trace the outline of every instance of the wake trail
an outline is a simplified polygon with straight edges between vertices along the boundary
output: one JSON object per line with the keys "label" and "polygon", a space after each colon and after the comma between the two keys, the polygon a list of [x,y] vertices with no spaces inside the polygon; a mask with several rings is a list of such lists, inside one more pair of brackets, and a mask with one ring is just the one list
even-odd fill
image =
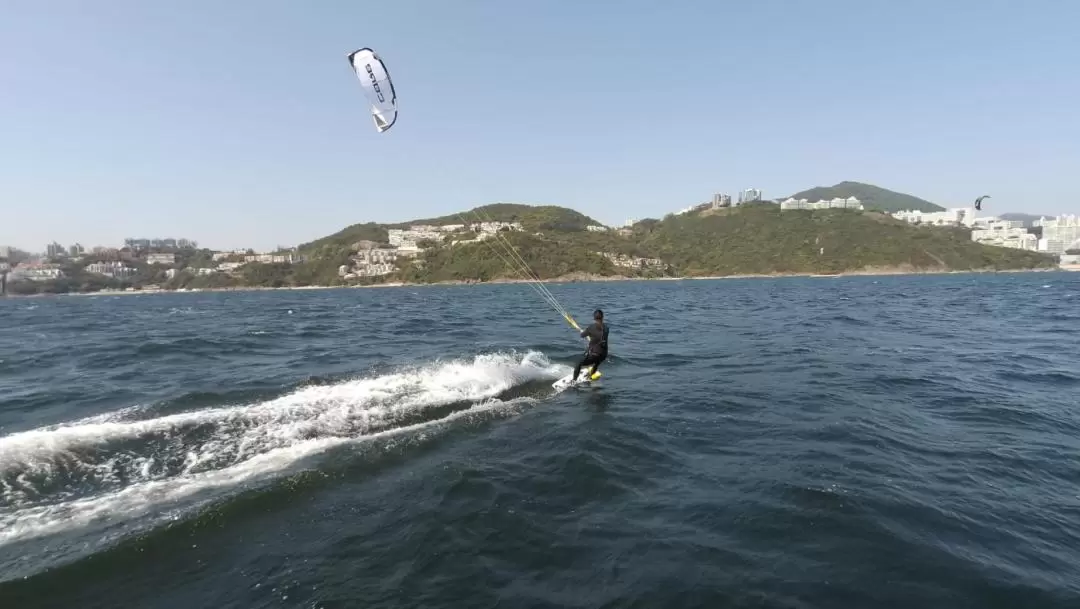
{"label": "wake trail", "polygon": [[304,459],[334,447],[395,434],[406,434],[471,415],[534,399],[526,396],[504,400],[499,397],[526,383],[555,379],[566,373],[567,366],[550,362],[544,355],[533,351],[524,354],[499,353],[427,363],[386,374],[328,385],[303,387],[273,399],[252,404],[214,407],[144,419],[145,410],[136,408],[0,437],[0,570],[4,570],[4,547],[44,536],[63,534],[97,534],[102,540],[130,533],[129,525],[141,518],[158,522],[177,519],[201,505],[280,475]]}

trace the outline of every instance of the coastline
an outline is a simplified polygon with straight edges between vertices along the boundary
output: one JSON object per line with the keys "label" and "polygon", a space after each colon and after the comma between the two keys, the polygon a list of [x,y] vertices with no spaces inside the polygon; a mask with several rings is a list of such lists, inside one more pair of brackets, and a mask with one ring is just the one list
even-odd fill
{"label": "coastline", "polygon": [[[540,281],[545,284],[590,283],[633,281],[688,281],[791,278],[825,278],[830,279],[858,276],[944,275],[957,274],[1036,273],[1074,270],[1058,267],[996,270],[990,269],[957,270],[943,269],[921,269],[904,266],[894,267],[872,267],[834,273],[785,272],[746,274],[663,277],[603,276],[584,273],[573,273]],[[500,278],[488,281],[464,280],[452,280],[426,283],[404,282],[393,282],[365,285],[314,286],[263,287],[257,286],[170,290],[166,289],[83,292],[20,295],[8,294],[7,298],[38,298],[52,296],[119,296],[161,294],[187,294],[217,292],[279,291],[294,290],[361,289],[396,288],[412,288],[461,285],[466,286],[531,283],[530,279]]]}

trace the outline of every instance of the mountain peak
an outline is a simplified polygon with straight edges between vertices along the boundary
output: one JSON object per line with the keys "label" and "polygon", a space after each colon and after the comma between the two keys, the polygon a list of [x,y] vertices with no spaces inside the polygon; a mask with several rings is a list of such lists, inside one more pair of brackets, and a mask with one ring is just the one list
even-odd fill
{"label": "mountain peak", "polygon": [[843,181],[831,186],[820,186],[802,191],[790,196],[797,199],[805,198],[811,200],[856,197],[862,202],[865,209],[886,212],[893,212],[907,210],[919,210],[925,212],[944,211],[943,207],[926,200],[907,194],[894,191],[870,184],[853,181]]}

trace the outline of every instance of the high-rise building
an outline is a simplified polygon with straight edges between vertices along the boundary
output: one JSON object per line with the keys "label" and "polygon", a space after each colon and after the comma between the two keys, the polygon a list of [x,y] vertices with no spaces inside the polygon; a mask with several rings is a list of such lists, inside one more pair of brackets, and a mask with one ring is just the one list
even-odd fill
{"label": "high-rise building", "polygon": [[55,257],[64,256],[67,251],[65,247],[58,243],[54,242],[47,245],[46,248],[46,255],[51,258]]}
{"label": "high-rise building", "polygon": [[739,198],[739,203],[741,204],[753,202],[762,200],[763,194],[760,189],[751,188],[740,191]]}
{"label": "high-rise building", "polygon": [[1075,241],[1080,240],[1080,217],[1073,215],[1063,215],[1053,219],[1042,219],[1041,224],[1045,251],[1058,254],[1062,253]]}
{"label": "high-rise building", "polygon": [[727,207],[731,207],[731,195],[721,193],[717,193],[713,195],[712,208]]}
{"label": "high-rise building", "polygon": [[85,253],[85,249],[80,243],[75,243],[69,247],[69,253],[71,257],[77,257],[81,256]]}

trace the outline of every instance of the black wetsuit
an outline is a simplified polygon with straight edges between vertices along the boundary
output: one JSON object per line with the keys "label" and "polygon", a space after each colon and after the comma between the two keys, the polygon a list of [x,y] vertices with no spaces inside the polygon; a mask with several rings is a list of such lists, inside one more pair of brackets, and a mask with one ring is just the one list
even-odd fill
{"label": "black wetsuit", "polygon": [[602,322],[594,322],[581,332],[581,337],[589,337],[589,344],[584,357],[576,366],[573,378],[576,380],[579,376],[582,368],[586,366],[591,366],[590,376],[596,372],[600,363],[606,359],[608,352],[608,326]]}

